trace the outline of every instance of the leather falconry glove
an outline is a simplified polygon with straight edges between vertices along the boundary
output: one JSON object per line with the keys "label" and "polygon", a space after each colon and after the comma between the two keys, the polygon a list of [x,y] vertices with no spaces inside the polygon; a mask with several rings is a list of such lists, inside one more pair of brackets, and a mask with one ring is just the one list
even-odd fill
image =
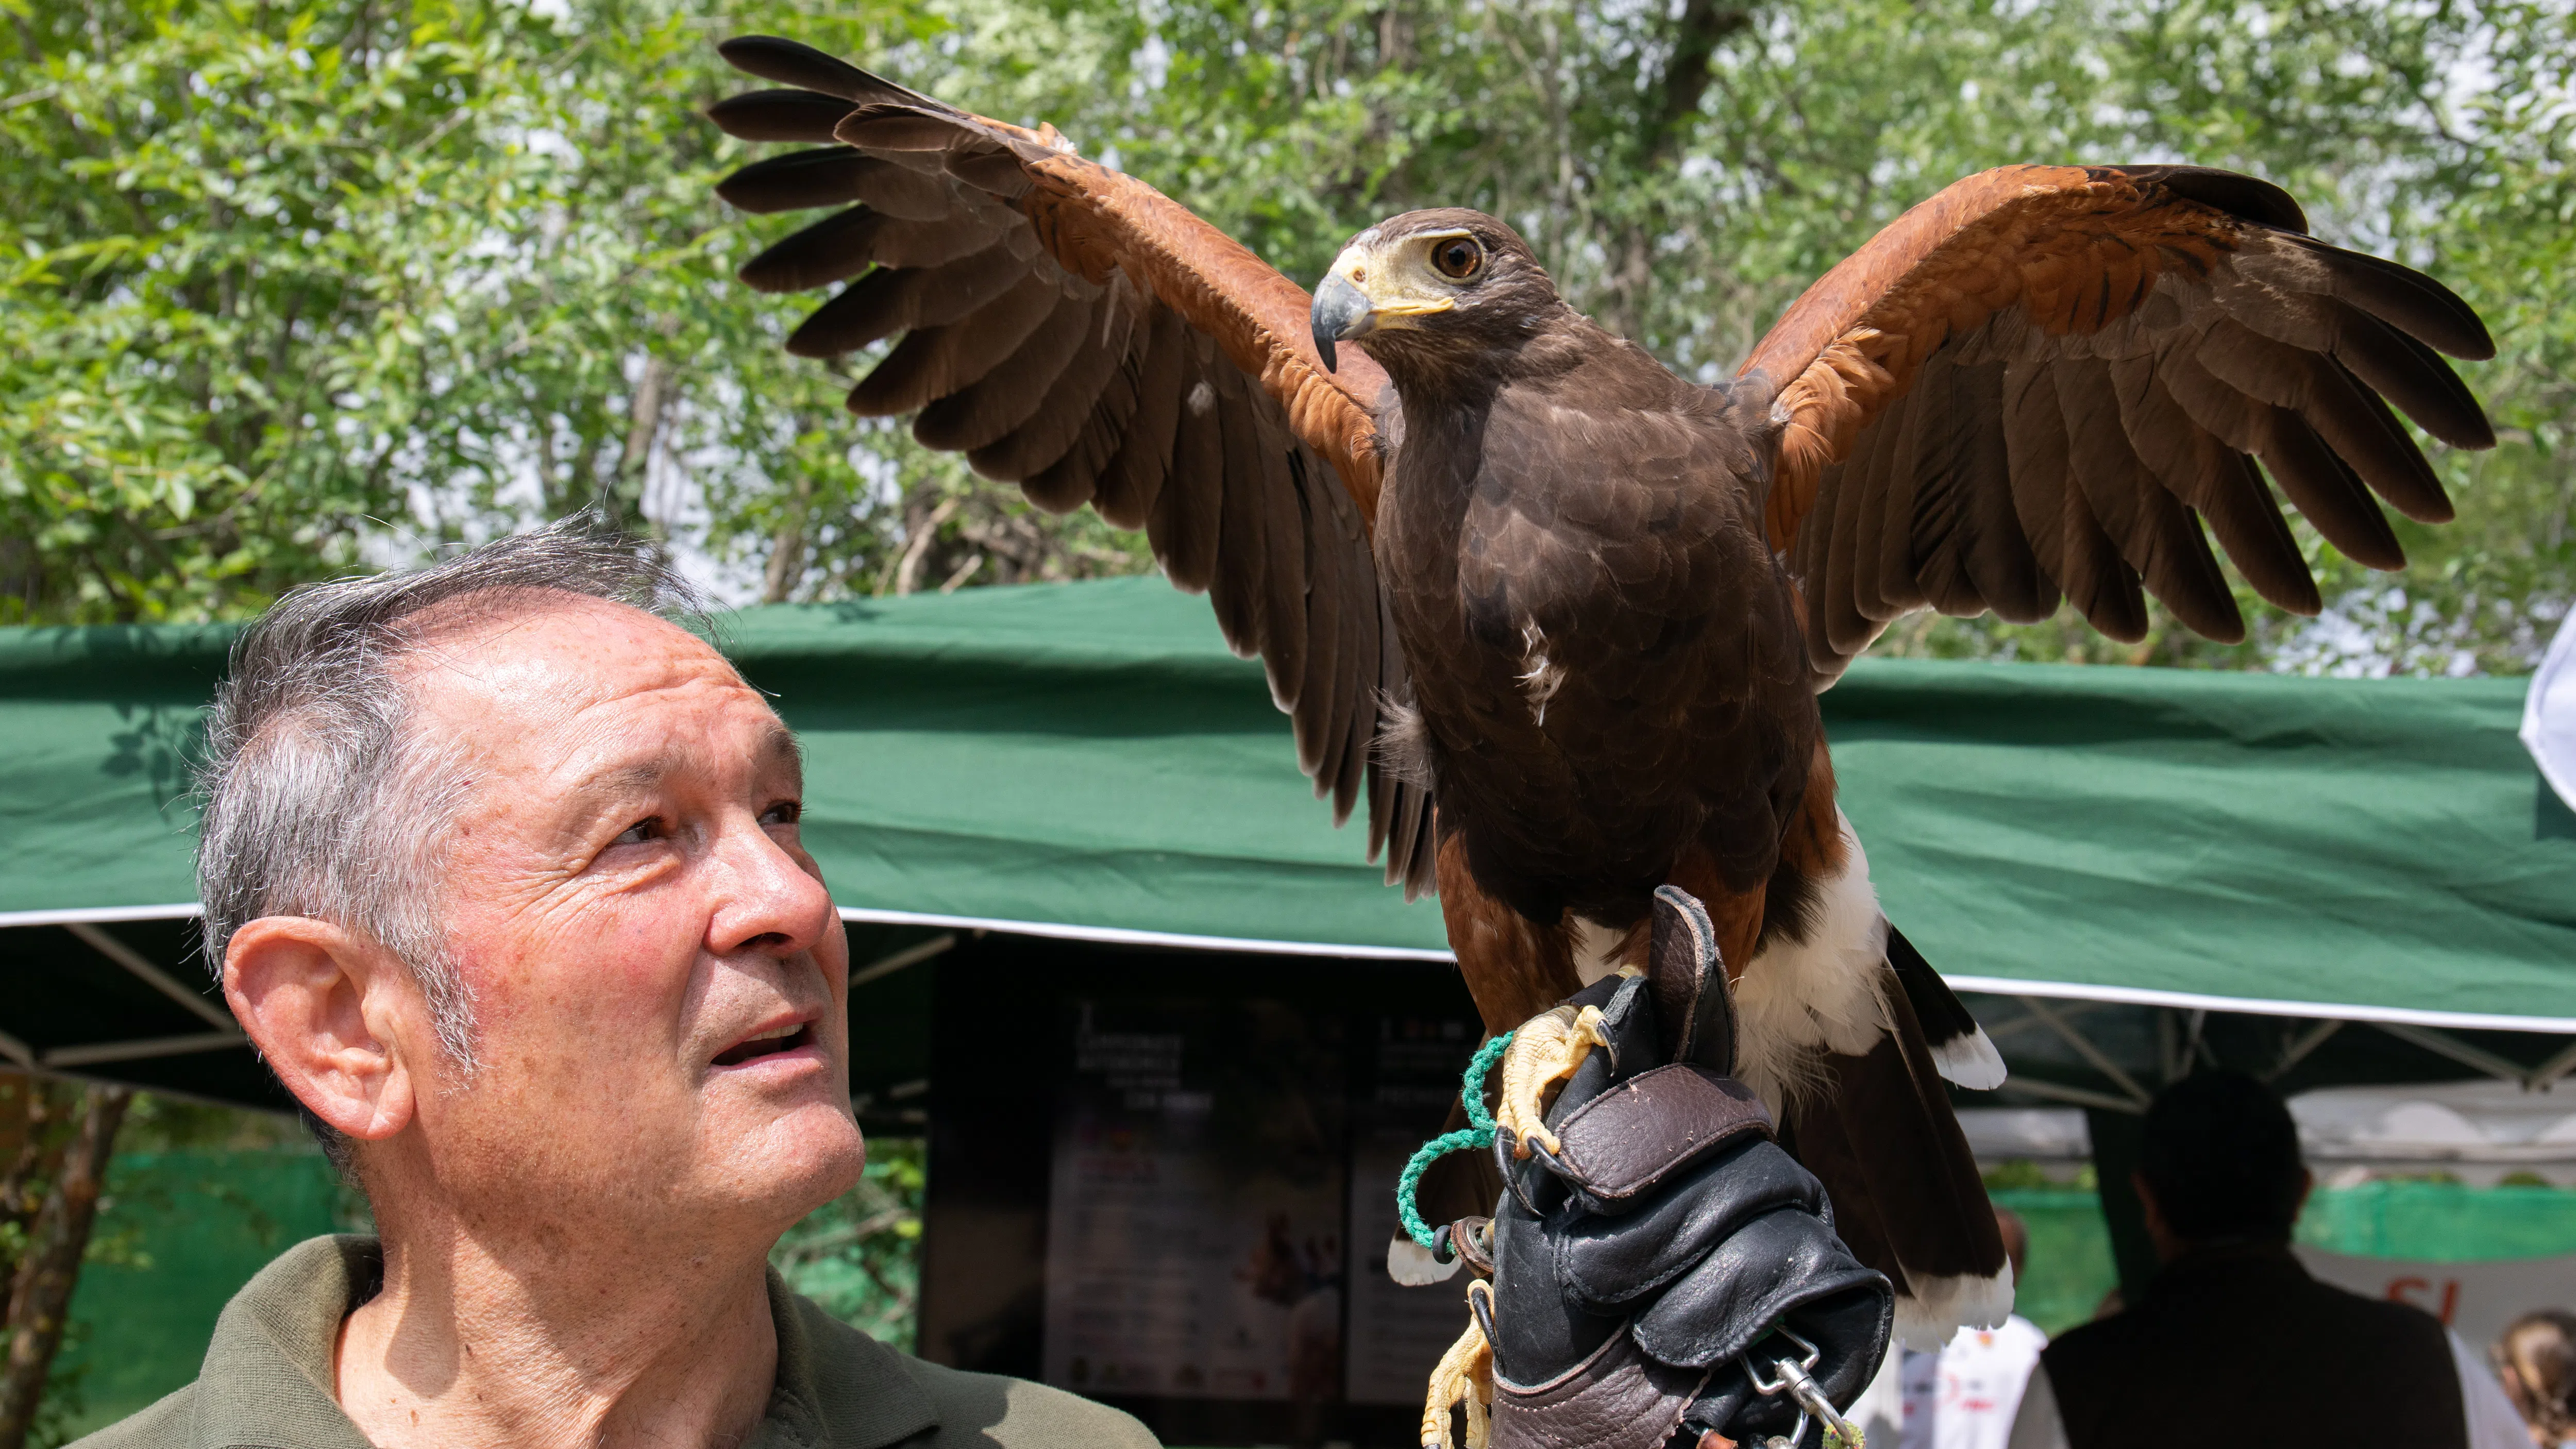
{"label": "leather falconry glove", "polygon": [[1446,1239],[1492,1278],[1490,1298],[1474,1306],[1492,1348],[1490,1442],[1494,1449],[1660,1449],[1669,1442],[1712,1449],[1726,1443],[1824,1449],[1830,1408],[1852,1403],[1876,1372],[1889,1345],[1894,1293],[1884,1276],[1860,1264],[1833,1231],[1831,1207],[1819,1182],[1774,1142],[1771,1117],[1758,1097],[1734,1078],[1736,1023],[1713,928],[1698,900],[1669,885],[1656,892],[1648,970],[1609,976],[1565,1003],[1595,1045],[1576,1065],[1539,1131],[1520,1144],[1499,1130],[1495,1150],[1507,1184],[1491,1224],[1454,1224]]}

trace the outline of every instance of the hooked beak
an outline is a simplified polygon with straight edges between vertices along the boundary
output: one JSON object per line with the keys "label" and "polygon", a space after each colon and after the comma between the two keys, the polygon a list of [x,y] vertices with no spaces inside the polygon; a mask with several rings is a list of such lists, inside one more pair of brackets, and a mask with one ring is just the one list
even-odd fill
{"label": "hooked beak", "polygon": [[1374,330],[1373,301],[1338,271],[1326,276],[1313,299],[1310,318],[1315,349],[1328,372],[1337,371],[1336,342],[1364,336]]}

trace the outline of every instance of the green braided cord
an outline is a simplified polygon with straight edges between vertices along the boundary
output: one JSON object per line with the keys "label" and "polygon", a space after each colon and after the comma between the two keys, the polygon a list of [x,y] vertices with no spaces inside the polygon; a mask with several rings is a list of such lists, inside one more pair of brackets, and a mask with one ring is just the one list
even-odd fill
{"label": "green braided cord", "polygon": [[1462,1101],[1472,1126],[1433,1138],[1414,1153],[1400,1174],[1397,1186],[1397,1203],[1401,1226],[1414,1241],[1427,1251],[1433,1249],[1436,1233],[1420,1216],[1415,1199],[1420,1178],[1434,1160],[1450,1152],[1489,1146],[1497,1127],[1484,1102],[1484,1082],[1515,1034],[1507,1032],[1486,1043],[1475,1056],[1462,1077]]}

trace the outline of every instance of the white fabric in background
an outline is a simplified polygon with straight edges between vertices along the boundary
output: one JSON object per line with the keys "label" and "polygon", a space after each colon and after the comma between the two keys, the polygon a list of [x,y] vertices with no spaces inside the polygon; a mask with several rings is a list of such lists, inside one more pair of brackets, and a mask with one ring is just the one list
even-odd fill
{"label": "white fabric in background", "polygon": [[1964,1328],[1939,1353],[1931,1397],[1928,1436],[1919,1435],[1910,1414],[1905,1449],[1987,1449],[2007,1449],[2018,1409],[2048,1337],[2028,1320],[2015,1314],[1997,1329]]}
{"label": "white fabric in background", "polygon": [[2527,1428],[2483,1356],[2456,1332],[2446,1332],[2462,1391],[2469,1449],[2530,1449],[2532,1440]]}
{"label": "white fabric in background", "polygon": [[2030,1378],[2047,1337],[2026,1319],[2015,1316],[1995,1330],[1963,1329],[1938,1354],[1892,1348],[1877,1376],[1845,1413],[1874,1449],[2006,1449],[2024,1385]]}
{"label": "white fabric in background", "polygon": [[2432,1314],[2457,1334],[2474,1343],[2492,1342],[2516,1318],[2536,1307],[2576,1303],[2576,1254],[2542,1258],[2460,1262],[2414,1261],[2340,1255],[2300,1245],[2293,1250],[2312,1277],[2367,1298],[2403,1302]]}
{"label": "white fabric in background", "polygon": [[2529,687],[2520,737],[2560,799],[2576,809],[2576,609],[2570,609]]}
{"label": "white fabric in background", "polygon": [[2007,1444],[2007,1449],[2070,1449],[2060,1411],[2054,1399],[2053,1387],[2043,1364],[2036,1368],[2025,1388]]}
{"label": "white fabric in background", "polygon": [[1892,1342],[1878,1372],[1857,1400],[1845,1409],[1846,1418],[1863,1433],[1865,1444],[1872,1449],[1907,1449],[1904,1426],[1906,1408],[1904,1389],[1905,1361],[1920,1356]]}

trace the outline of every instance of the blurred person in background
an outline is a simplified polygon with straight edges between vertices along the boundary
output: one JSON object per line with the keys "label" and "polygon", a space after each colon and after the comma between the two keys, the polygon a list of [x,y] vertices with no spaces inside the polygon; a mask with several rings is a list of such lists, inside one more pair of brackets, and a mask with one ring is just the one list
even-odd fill
{"label": "blurred person in background", "polygon": [[2207,1441],[2294,1445],[2382,1443],[2416,1449],[2529,1449],[2521,1420],[2472,1350],[2431,1316],[2406,1304],[2368,1299],[2313,1280],[2290,1251],[2291,1231],[2314,1180],[2301,1160],[2295,1125],[2280,1098],[2256,1079],[2236,1071],[2212,1071],[2185,1078],[2160,1092],[2147,1113],[2135,1187],[2161,1267],[2136,1305],[2070,1331],[2046,1348],[2019,1406],[2009,1449],[2141,1449]]}
{"label": "blurred person in background", "polygon": [[2510,1324],[2493,1347],[2493,1358],[2505,1392],[2525,1422],[2531,1443],[2551,1449],[2576,1443],[2576,1316],[2557,1309],[2527,1313]]}

